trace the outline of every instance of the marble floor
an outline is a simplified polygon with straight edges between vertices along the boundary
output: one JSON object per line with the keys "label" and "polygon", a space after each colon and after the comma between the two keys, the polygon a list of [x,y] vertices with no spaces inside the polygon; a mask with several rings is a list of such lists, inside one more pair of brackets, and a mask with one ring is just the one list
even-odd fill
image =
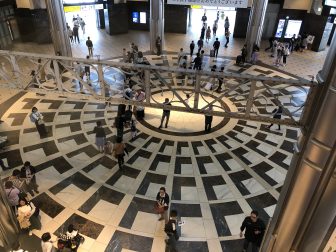
{"label": "marble floor", "polygon": [[[168,128],[158,129],[161,116],[161,110],[146,109],[145,121],[137,123],[138,134],[135,140],[131,140],[130,133],[127,129],[124,136],[129,153],[124,171],[118,170],[115,158],[98,152],[94,144],[93,128],[97,120],[102,121],[109,140],[115,141],[116,129],[112,127],[117,111],[117,103],[107,108],[103,103],[81,100],[68,99],[59,96],[28,92],[6,91],[0,93],[0,115],[4,121],[0,126],[0,135],[8,138],[8,148],[0,153],[0,157],[11,169],[1,171],[2,180],[8,177],[14,168],[20,168],[27,159],[37,168],[37,180],[40,186],[40,193],[31,200],[41,209],[42,231],[34,230],[34,239],[47,231],[57,235],[70,223],[75,223],[86,239],[78,252],[123,251],[159,252],[165,250],[163,224],[153,210],[156,193],[161,186],[165,186],[171,198],[171,209],[176,209],[185,223],[179,230],[181,236],[178,246],[179,251],[193,252],[204,251],[241,251],[242,241],[239,237],[239,228],[243,219],[254,209],[258,210],[262,219],[266,222],[272,217],[293,154],[293,146],[300,132],[297,128],[282,126],[279,131],[275,125],[270,131],[261,123],[232,119],[214,118],[212,133],[202,133],[204,120],[202,116],[172,112]],[[320,69],[327,51],[317,53],[309,51],[291,54],[287,67],[278,69],[272,66],[272,58],[262,50],[259,65],[238,69],[234,66],[233,59],[240,51],[243,40],[233,39],[228,49],[221,48],[217,64],[226,64],[228,70],[268,76],[280,76],[286,78],[306,78]],[[103,55],[107,59],[115,60],[128,42],[133,41],[144,51],[148,51],[148,33],[132,31],[125,35],[110,37],[103,31],[94,31],[95,54]],[[182,45],[187,50],[190,40],[196,38],[190,31],[187,35],[166,34],[166,49],[170,54],[159,59],[150,55],[146,56],[152,65],[161,64],[163,60],[172,66],[176,63],[176,53]],[[49,133],[47,137],[41,139],[29,118],[29,112],[33,106],[37,106],[44,116]],[[17,43],[14,49],[23,51],[52,53],[51,45],[37,46]],[[232,98],[223,101],[232,112],[242,105],[242,100]],[[83,58],[86,54],[86,47],[82,44],[72,46],[74,56]],[[274,107],[261,104],[255,108],[268,114]],[[287,90],[283,97],[296,94],[299,90]],[[159,102],[172,94],[165,93],[156,97]]]}

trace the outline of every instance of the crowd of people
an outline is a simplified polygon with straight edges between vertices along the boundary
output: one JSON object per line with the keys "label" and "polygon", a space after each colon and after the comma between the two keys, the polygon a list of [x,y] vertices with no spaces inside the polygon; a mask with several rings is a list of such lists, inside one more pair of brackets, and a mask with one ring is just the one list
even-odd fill
{"label": "crowd of people", "polygon": [[72,29],[68,23],[67,24],[67,29],[69,38],[71,43],[76,44],[76,43],[80,44],[79,31],[81,28],[83,36],[85,33],[85,28],[86,24],[83,18],[82,19],[79,15],[75,16],[74,14],[72,22],[73,26]]}

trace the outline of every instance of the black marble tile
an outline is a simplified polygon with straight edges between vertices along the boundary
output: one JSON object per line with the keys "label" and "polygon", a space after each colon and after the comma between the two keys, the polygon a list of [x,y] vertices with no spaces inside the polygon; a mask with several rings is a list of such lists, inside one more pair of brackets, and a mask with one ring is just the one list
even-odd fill
{"label": "black marble tile", "polygon": [[[41,137],[42,136],[38,136],[42,139],[53,137],[52,126],[50,125],[48,126],[47,124],[46,127],[47,134]],[[34,128],[26,128],[23,130],[23,134],[32,133],[36,132],[37,134],[37,130],[36,127],[32,127]]]}
{"label": "black marble tile", "polygon": [[170,207],[170,211],[172,210],[176,210],[178,214],[179,217],[202,217],[202,215],[201,206],[198,204],[187,204],[175,203],[171,203]]}
{"label": "black marble tile", "polygon": [[292,139],[297,140],[298,136],[298,134],[297,130],[287,129],[286,130],[286,137]]}
{"label": "black marble tile", "polygon": [[269,144],[273,146],[277,146],[277,143],[271,142],[273,141],[266,140],[267,134],[258,132],[255,136],[255,138],[261,141]]}
{"label": "black marble tile", "polygon": [[48,109],[59,109],[59,108],[63,102],[63,100],[54,100],[44,99],[39,102],[41,103],[50,103],[50,107],[49,105]]}
{"label": "black marble tile", "polygon": [[153,143],[159,144],[161,140],[161,139],[154,137],[151,138],[143,145],[144,146],[142,147],[147,149],[150,144]]}
{"label": "black marble tile", "polygon": [[202,142],[200,141],[194,141],[196,142],[191,142],[193,150],[195,155],[199,155],[199,151],[198,151],[197,147],[199,147],[203,146]]}
{"label": "black marble tile", "polygon": [[174,142],[169,140],[164,140],[159,150],[159,152],[164,152],[164,151],[167,145],[168,146],[174,146]]}
{"label": "black marble tile", "polygon": [[175,160],[175,169],[174,173],[177,174],[181,174],[182,166],[180,165],[185,164],[192,164],[192,161],[190,157],[183,157],[177,156]]}
{"label": "black marble tile", "polygon": [[217,151],[213,148],[213,144],[214,145],[218,143],[213,139],[209,139],[205,140],[205,142],[208,147],[212,153],[214,153]]}
{"label": "black marble tile", "polygon": [[62,143],[72,140],[74,140],[76,143],[78,145],[88,142],[87,138],[86,137],[83,133],[79,133],[79,134],[72,135],[58,139],[59,144],[60,143]]}
{"label": "black marble tile", "polygon": [[250,148],[250,149],[256,152],[265,157],[268,155],[268,154],[264,152],[257,148],[260,144],[259,142],[252,140],[250,141],[244,145]]}
{"label": "black marble tile", "polygon": [[73,168],[71,164],[62,156],[61,156],[49,161],[48,161],[35,166],[35,168],[37,171],[38,172],[48,168],[52,166],[61,174]]}
{"label": "black marble tile", "polygon": [[44,149],[43,150],[46,156],[49,156],[59,152],[59,151],[54,141],[53,140],[51,141],[45,142],[30,146],[28,146],[23,148],[23,152],[25,152],[25,153],[40,149]]}
{"label": "black marble tile", "polygon": [[105,103],[90,103],[92,102],[88,103],[88,105],[92,106],[96,106],[96,109],[105,109],[106,106]]}
{"label": "black marble tile", "polygon": [[74,109],[83,109],[86,103],[87,102],[73,101],[66,101],[65,104],[73,104],[74,106],[73,110]]}
{"label": "black marble tile", "polygon": [[[137,148],[135,147],[129,143],[125,143],[126,145],[126,147],[129,153],[130,153],[135,149]],[[117,140],[113,141],[113,143],[117,142],[115,141]]]}
{"label": "black marble tile", "polygon": [[14,118],[14,119],[11,124],[11,126],[21,126],[23,123],[25,119],[28,115],[28,113],[12,113],[8,115],[8,118]]}
{"label": "black marble tile", "polygon": [[181,152],[182,147],[189,147],[188,142],[177,142],[177,148],[176,153],[177,155],[181,155],[182,151]]}
{"label": "black marble tile", "polygon": [[263,161],[263,162],[260,163],[256,165],[251,167],[254,171],[266,181],[269,185],[273,186],[277,184],[278,183],[265,173],[272,169],[274,168],[269,164]]}
{"label": "black marble tile", "polygon": [[79,120],[81,117],[81,112],[79,111],[72,112],[72,111],[70,112],[59,112],[58,115],[70,115],[70,120]]}
{"label": "black marble tile", "polygon": [[5,136],[7,137],[7,141],[6,146],[10,146],[12,145],[19,144],[20,130],[14,130],[10,131],[2,131],[0,132],[0,136]]}
{"label": "black marble tile", "polygon": [[22,97],[26,94],[26,91],[21,91],[19,92],[13,96],[6,100],[2,103],[1,102],[0,109],[0,118],[2,118],[5,113]]}
{"label": "black marble tile", "polygon": [[236,141],[240,143],[243,143],[243,141],[237,137],[237,133],[233,131],[228,131],[226,135],[230,136],[232,138]]}
{"label": "black marble tile", "polygon": [[119,205],[120,203],[123,199],[125,195],[125,194],[109,188],[102,186],[79,208],[80,211],[86,214],[88,214],[95,206],[100,200],[103,200],[116,205]]}
{"label": "black marble tile", "polygon": [[28,98],[26,98],[22,100],[22,103],[27,103],[21,108],[24,109],[32,109],[35,105],[40,99]]}
{"label": "black marble tile", "polygon": [[224,136],[219,136],[221,137],[217,137],[217,139],[220,143],[226,147],[226,148],[231,149],[231,148],[232,147],[225,142],[229,139],[228,138]]}
{"label": "black marble tile", "polygon": [[159,154],[157,154],[154,159],[149,169],[150,170],[155,171],[159,163],[159,162],[170,163],[171,157],[171,156]]}
{"label": "black marble tile", "polygon": [[49,195],[45,193],[41,193],[41,194],[32,199],[32,201],[34,204],[36,206],[46,214],[52,218],[54,218],[59,214],[66,208],[51,198]]}
{"label": "black marble tile", "polygon": [[288,169],[289,166],[285,163],[283,162],[288,156],[280,152],[276,151],[270,158],[269,156],[269,160],[270,160],[276,164],[277,164],[286,169]]}
{"label": "black marble tile", "polygon": [[173,188],[172,197],[170,197],[174,200],[181,200],[181,187],[196,187],[196,183],[195,178],[191,177],[176,177],[175,175],[173,182]]}
{"label": "black marble tile", "polygon": [[59,124],[54,127],[57,128],[61,128],[70,127],[70,129],[72,133],[77,131],[81,131],[82,130],[80,122],[72,122],[74,123]]}
{"label": "black marble tile", "polygon": [[257,129],[257,127],[255,126],[249,125],[248,126],[247,121],[241,120],[239,120],[237,124],[242,125],[245,127],[251,127],[249,128]]}
{"label": "black marble tile", "polygon": [[123,169],[124,170],[119,170],[106,181],[106,184],[113,186],[118,181],[121,176],[127,176],[136,179],[139,174],[140,174],[140,170],[135,169],[130,167],[126,165],[125,165]]}
{"label": "black marble tile", "polygon": [[234,183],[239,191],[240,191],[242,195],[246,195],[250,194],[250,193],[241,181],[243,181],[252,178],[252,177],[246,170],[242,170],[234,173],[229,174],[229,175],[231,179]]}
{"label": "black marble tile", "polygon": [[66,233],[68,225],[73,224],[75,228],[79,230],[80,233],[93,239],[97,239],[104,227],[103,225],[96,223],[76,214],[74,214],[68,218],[54,233],[56,235],[62,234]]}
{"label": "black marble tile", "polygon": [[45,112],[41,113],[43,114],[43,120],[48,123],[49,123],[53,122],[56,114],[55,112]]}
{"label": "black marble tile", "polygon": [[246,200],[251,207],[253,209],[258,211],[259,212],[259,216],[265,223],[269,220],[271,216],[268,215],[264,209],[264,208],[277,204],[277,200],[269,193],[268,192],[266,193],[249,198],[246,199]]}
{"label": "black marble tile", "polygon": [[68,158],[71,158],[81,153],[84,153],[91,158],[99,154],[99,152],[96,148],[91,145],[87,145],[89,146],[86,146],[71,152],[67,154],[66,154]]}
{"label": "black marble tile", "polygon": [[100,118],[104,117],[105,113],[105,111],[84,111],[84,114],[94,114],[95,118]]}
{"label": "black marble tile", "polygon": [[154,205],[156,201],[152,200],[149,200],[141,198],[133,197],[132,201],[129,206],[124,215],[120,223],[119,222],[119,226],[126,228],[131,229],[132,226],[137,214],[139,211],[147,213],[151,213],[155,214],[154,211]]}
{"label": "black marble tile", "polygon": [[245,164],[250,165],[251,163],[248,159],[243,156],[244,155],[249,152],[249,150],[248,152],[245,148],[241,147],[237,147],[239,148],[232,150],[233,155],[234,154],[245,163]]}
{"label": "black marble tile", "polygon": [[146,237],[144,236],[140,236],[127,233],[118,230],[116,231],[115,231],[106,249],[105,248],[105,252],[120,252],[124,249],[135,251],[147,252],[151,252],[151,250],[153,242],[153,238]]}
{"label": "black marble tile", "polygon": [[236,125],[233,129],[238,132],[242,134],[244,134],[251,137],[253,135],[249,133],[248,133],[244,131],[243,132],[244,127]]}
{"label": "black marble tile", "polygon": [[244,239],[238,239],[234,240],[228,240],[220,241],[221,245],[223,251],[234,252],[239,252],[243,251],[243,249]]}
{"label": "black marble tile", "polygon": [[82,174],[83,173],[78,172],[65,179],[49,189],[49,191],[53,193],[53,194],[57,194],[58,193],[67,187],[71,184],[75,185],[76,186],[82,190],[85,191],[91,187],[95,182]]}
{"label": "black marble tile", "polygon": [[226,222],[225,217],[225,216],[232,215],[242,214],[243,212],[240,206],[237,201],[234,201],[230,202],[210,204],[210,208],[212,213],[215,224],[217,230],[218,236],[229,236],[233,235],[230,230]]}
{"label": "black marble tile", "polygon": [[196,157],[196,159],[200,173],[201,174],[207,174],[206,167],[205,169],[205,164],[212,163],[213,163],[213,161],[211,157],[209,156],[203,156],[199,157]]}
{"label": "black marble tile", "polygon": [[234,159],[229,155],[231,154],[225,153],[220,153],[222,154],[215,155],[215,156],[221,165],[223,167],[225,171],[230,171],[233,170],[229,167],[225,161],[225,160]]}
{"label": "black marble tile", "polygon": [[109,169],[112,169],[117,163],[116,161],[112,159],[108,156],[104,156],[91,163],[85,167],[83,169],[84,172],[88,173],[93,170],[99,165],[101,165]]}
{"label": "black marble tile", "polygon": [[184,252],[207,252],[209,251],[208,247],[207,242],[199,241],[178,241],[176,246],[177,250],[177,251]]}
{"label": "black marble tile", "polygon": [[290,153],[293,153],[294,151],[294,143],[287,140],[284,140],[281,146],[279,147],[282,149]]}
{"label": "black marble tile", "polygon": [[132,155],[127,162],[128,164],[132,164],[140,157],[147,159],[149,159],[152,153],[141,149],[140,148],[137,152]]}
{"label": "black marble tile", "polygon": [[226,184],[222,176],[208,176],[206,177],[202,177],[202,179],[205,191],[207,195],[208,200],[218,200],[218,199],[214,190],[213,186],[222,185]]}
{"label": "black marble tile", "polygon": [[147,191],[150,184],[151,183],[159,184],[163,186],[165,185],[166,181],[166,177],[167,176],[158,174],[150,173],[146,173],[146,174],[137,191],[137,194],[145,195]]}

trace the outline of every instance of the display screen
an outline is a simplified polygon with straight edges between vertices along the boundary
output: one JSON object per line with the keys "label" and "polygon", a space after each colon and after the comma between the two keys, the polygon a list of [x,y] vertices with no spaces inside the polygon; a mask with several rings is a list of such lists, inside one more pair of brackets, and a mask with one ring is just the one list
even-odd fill
{"label": "display screen", "polygon": [[277,38],[281,38],[284,28],[285,23],[285,19],[280,19],[278,24],[275,36]]}
{"label": "display screen", "polygon": [[146,12],[140,12],[140,23],[142,24],[146,24],[146,20],[147,22],[146,17]]}
{"label": "display screen", "polygon": [[135,23],[139,23],[139,12],[132,12],[132,22]]}
{"label": "display screen", "polygon": [[325,0],[325,5],[329,6],[336,7],[336,0]]}
{"label": "display screen", "polygon": [[295,34],[297,36],[299,34],[302,22],[302,20],[289,20],[287,26],[285,34],[285,38],[290,38]]}

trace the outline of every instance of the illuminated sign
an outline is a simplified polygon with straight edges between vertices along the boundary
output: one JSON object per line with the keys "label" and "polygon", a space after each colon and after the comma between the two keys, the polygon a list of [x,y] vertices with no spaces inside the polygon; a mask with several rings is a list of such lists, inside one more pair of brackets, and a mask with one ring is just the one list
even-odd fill
{"label": "illuminated sign", "polygon": [[200,5],[191,5],[191,8],[194,9],[202,9],[202,6]]}
{"label": "illuminated sign", "polygon": [[146,24],[146,20],[147,22],[146,17],[146,12],[140,12],[140,23],[145,24]]}
{"label": "illuminated sign", "polygon": [[68,13],[69,12],[75,12],[86,11],[95,10],[104,9],[104,5],[102,4],[97,4],[95,5],[89,5],[73,6],[64,6],[64,12]]}
{"label": "illuminated sign", "polygon": [[182,5],[196,5],[207,6],[226,7],[245,8],[247,8],[248,4],[248,0],[167,0],[167,4]]}
{"label": "illuminated sign", "polygon": [[81,6],[64,6],[64,12],[80,12],[81,10]]}
{"label": "illuminated sign", "polygon": [[139,23],[139,12],[132,12],[132,22],[135,23]]}

